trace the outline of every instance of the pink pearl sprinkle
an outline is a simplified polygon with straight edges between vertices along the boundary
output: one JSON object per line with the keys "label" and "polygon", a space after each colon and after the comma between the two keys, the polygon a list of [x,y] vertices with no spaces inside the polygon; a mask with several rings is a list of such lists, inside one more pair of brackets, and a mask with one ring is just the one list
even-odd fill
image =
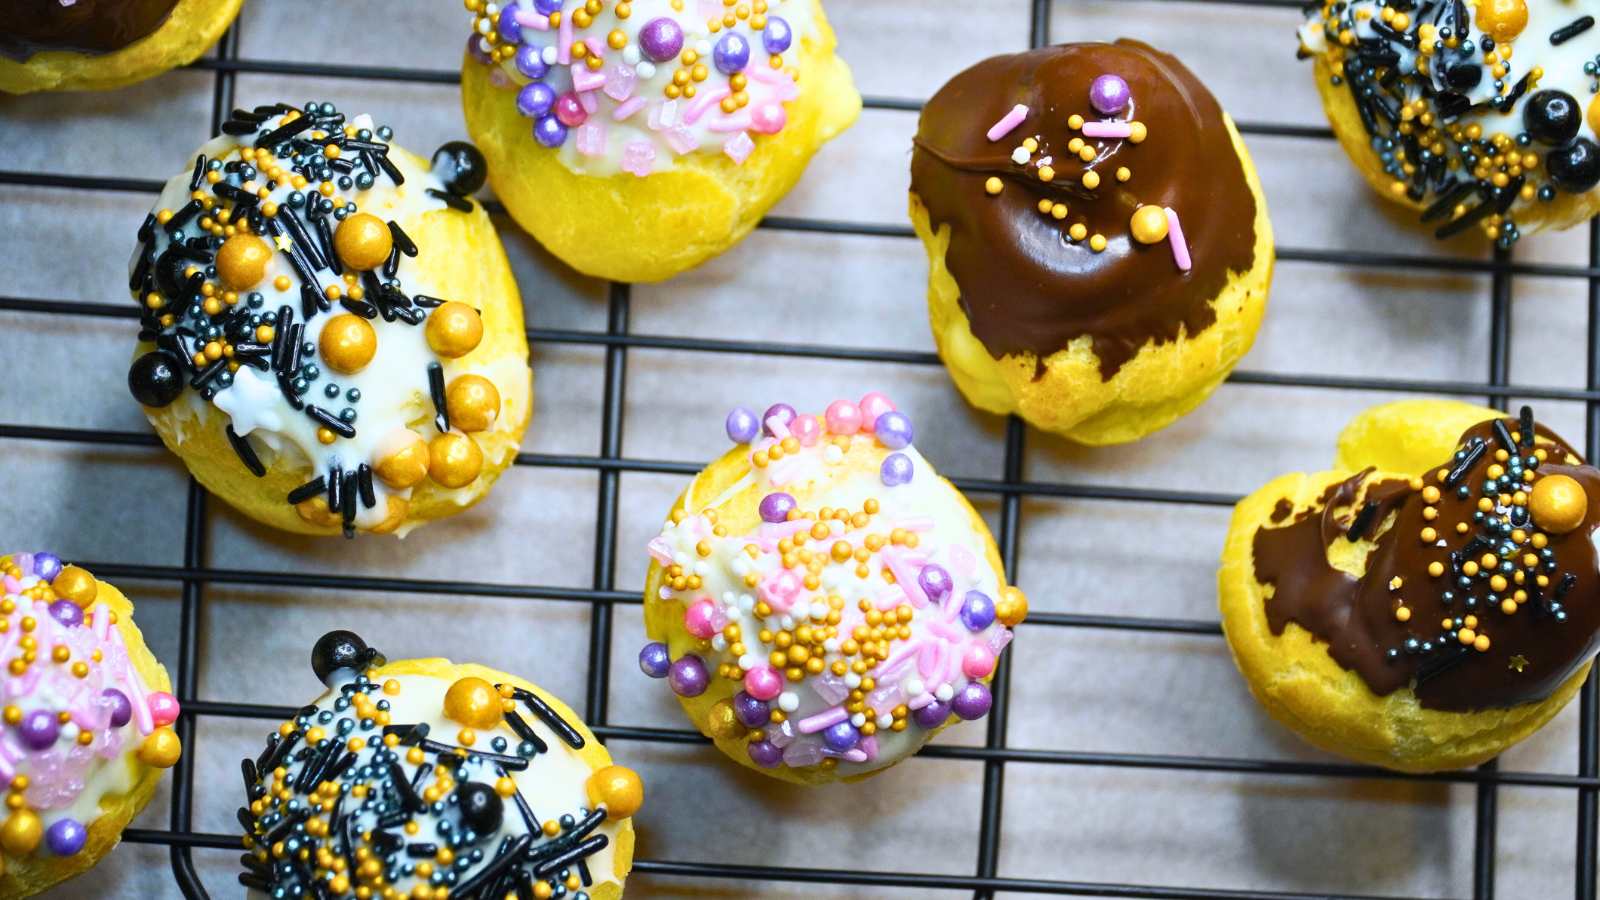
{"label": "pink pearl sprinkle", "polygon": [[963,656],[962,667],[963,673],[970,678],[982,678],[987,676],[995,669],[996,661],[995,654],[984,645],[974,644],[969,647]]}
{"label": "pink pearl sprinkle", "polygon": [[762,666],[751,670],[745,675],[744,683],[746,692],[758,700],[768,701],[774,698],[780,693],[782,686],[782,679],[774,669],[766,666]]}
{"label": "pink pearl sprinkle", "polygon": [[703,640],[711,638],[717,631],[714,621],[715,611],[712,602],[707,599],[700,599],[689,605],[685,612],[685,628],[692,635]]}
{"label": "pink pearl sprinkle", "polygon": [[870,392],[862,397],[859,406],[862,419],[861,430],[869,434],[874,431],[877,418],[887,412],[893,411],[897,408],[885,395],[879,392]]}
{"label": "pink pearl sprinkle", "polygon": [[785,127],[787,120],[787,113],[781,104],[774,102],[754,107],[751,114],[751,125],[757,132],[765,134],[774,134],[780,131]]}
{"label": "pink pearl sprinkle", "polygon": [[804,446],[814,446],[821,434],[821,427],[814,415],[805,414],[797,417],[790,425],[790,431],[800,442]]}
{"label": "pink pearl sprinkle", "polygon": [[829,433],[844,435],[853,435],[861,429],[862,423],[862,416],[859,407],[847,400],[836,400],[826,408],[825,419]]}
{"label": "pink pearl sprinkle", "polygon": [[576,94],[569,92],[560,95],[557,99],[555,105],[555,115],[560,122],[570,128],[583,124],[587,119],[588,114]]}
{"label": "pink pearl sprinkle", "polygon": [[177,700],[171,693],[159,691],[149,693],[147,699],[149,708],[153,719],[157,727],[169,725],[176,721],[180,712],[180,706]]}

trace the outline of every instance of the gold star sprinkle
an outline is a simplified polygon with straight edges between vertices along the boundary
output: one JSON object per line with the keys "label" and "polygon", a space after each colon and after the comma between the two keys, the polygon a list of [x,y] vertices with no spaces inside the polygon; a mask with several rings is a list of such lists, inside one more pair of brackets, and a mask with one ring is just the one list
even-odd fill
{"label": "gold star sprinkle", "polygon": [[1508,667],[1516,672],[1521,673],[1528,664],[1528,660],[1519,653],[1510,658]]}

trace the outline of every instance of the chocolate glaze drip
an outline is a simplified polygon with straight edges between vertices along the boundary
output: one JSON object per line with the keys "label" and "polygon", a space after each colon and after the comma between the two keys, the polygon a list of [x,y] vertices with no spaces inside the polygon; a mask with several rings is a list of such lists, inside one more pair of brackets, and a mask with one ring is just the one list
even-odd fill
{"label": "chocolate glaze drip", "polygon": [[[1488,446],[1451,487],[1441,483],[1435,473],[1456,464],[1454,458],[1424,473],[1424,484],[1440,487],[1441,499],[1431,504],[1406,481],[1374,478],[1370,469],[1330,487],[1313,506],[1282,527],[1260,527],[1253,539],[1255,577],[1274,591],[1264,603],[1270,629],[1278,635],[1291,620],[1324,642],[1336,663],[1357,673],[1380,697],[1411,685],[1424,708],[1459,711],[1509,706],[1546,699],[1600,647],[1600,564],[1592,534],[1600,523],[1600,471],[1585,465],[1563,464],[1578,455],[1561,439],[1539,428],[1540,445],[1550,457],[1535,470],[1541,478],[1558,472],[1576,478],[1589,497],[1585,522],[1567,534],[1548,534],[1555,570],[1535,569],[1550,581],[1542,591],[1520,561],[1524,553],[1539,553],[1524,542],[1514,554],[1516,571],[1524,571],[1528,600],[1511,616],[1501,612],[1498,599],[1490,603],[1487,572],[1462,588],[1460,564],[1499,550],[1503,536],[1485,544],[1485,529],[1472,519],[1498,443],[1492,421],[1468,429],[1461,443],[1483,440]],[[1374,541],[1359,579],[1329,565],[1329,547],[1345,540],[1351,523],[1366,505],[1377,504],[1364,538]],[[1441,627],[1444,618],[1478,617],[1477,632],[1491,638],[1487,652],[1465,647]],[[1566,619],[1559,622],[1549,607],[1563,579],[1572,578],[1561,600]],[[1407,638],[1434,644],[1432,652],[1406,651]],[[1426,545],[1418,535],[1429,525],[1439,533],[1437,542]],[[1402,600],[1412,613],[1405,623],[1394,616]],[[1442,577],[1429,576],[1428,565],[1437,561],[1446,567]],[[1501,420],[1510,432],[1519,428],[1516,419]],[[1470,486],[1468,498],[1458,497],[1458,485]],[[1438,511],[1435,520],[1424,519],[1430,505]],[[1456,532],[1456,522],[1470,525],[1466,534]],[[1504,598],[1520,585],[1514,584],[1496,596]],[[1467,596],[1477,598],[1474,608],[1466,608]]]}
{"label": "chocolate glaze drip", "polygon": [[0,29],[0,55],[25,62],[36,52],[51,50],[66,50],[94,54],[108,53],[125,47],[155,31],[168,17],[179,0],[74,0],[69,4],[59,0],[19,0],[8,10],[6,27]]}
{"label": "chocolate glaze drip", "polygon": [[[1200,332],[1217,319],[1211,302],[1227,282],[1229,271],[1248,271],[1254,262],[1256,204],[1214,98],[1178,60],[1136,41],[1070,44],[988,59],[954,77],[923,108],[912,158],[912,190],[929,209],[933,227],[951,226],[946,263],[961,289],[961,303],[975,335],[995,357],[1031,352],[1042,359],[1087,334],[1107,381],[1149,341],[1160,343]],[[1089,140],[1101,152],[1086,164],[1066,149],[1077,134],[1066,125],[1072,114],[1099,119],[1088,99],[1092,79],[1107,72],[1123,77],[1131,87],[1132,107],[1117,118],[1142,122],[1149,128],[1145,141]],[[1128,221],[1138,205],[1168,206],[1178,213],[1194,262],[1189,273],[1178,271],[1166,240],[1146,246],[1132,239]],[[1039,140],[1041,154],[1053,157],[1056,178],[1047,184],[1010,159],[1012,151],[1029,135]],[[1030,108],[1026,121],[997,142],[987,141],[987,129],[1019,102]],[[1076,222],[1108,238],[1107,249],[1095,254],[1085,241],[1069,242],[1065,231]],[[1038,212],[1038,202],[1047,197],[1070,207],[1065,221]],[[1004,192],[990,197],[983,188],[990,175],[1004,180]],[[1082,174],[1092,168],[1102,180],[1093,192],[1081,186]],[[1127,183],[1117,182],[1114,172],[1125,165],[1133,174]]]}

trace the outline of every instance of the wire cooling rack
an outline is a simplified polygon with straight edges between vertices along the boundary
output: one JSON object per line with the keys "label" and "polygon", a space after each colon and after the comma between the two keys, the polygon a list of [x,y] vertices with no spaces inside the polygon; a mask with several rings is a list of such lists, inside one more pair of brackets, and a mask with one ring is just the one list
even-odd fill
{"label": "wire cooling rack", "polygon": [[[169,662],[184,713],[176,725],[187,751],[173,771],[168,829],[128,829],[125,841],[169,847],[175,882],[186,897],[231,896],[238,885],[202,885],[192,858],[193,850],[238,850],[238,837],[194,830],[196,720],[205,717],[281,721],[294,709],[201,698],[197,693],[201,605],[208,586],[233,584],[569,600],[592,606],[584,716],[602,740],[701,745],[706,740],[691,730],[610,724],[607,708],[615,605],[640,603],[637,593],[615,589],[619,483],[622,473],[695,474],[699,464],[622,456],[624,386],[630,348],[936,366],[933,353],[631,333],[629,327],[630,287],[611,284],[605,331],[529,328],[533,345],[588,345],[605,349],[602,429],[598,455],[520,453],[517,465],[594,472],[598,484],[592,588],[575,588],[217,568],[207,565],[209,497],[189,480],[181,566],[88,563],[100,575],[180,584],[179,654]],[[1494,896],[1498,787],[1535,786],[1573,792],[1577,825],[1574,896],[1594,900],[1597,886],[1596,846],[1600,791],[1600,698],[1593,671],[1580,694],[1576,774],[1500,771],[1494,761],[1470,771],[1413,777],[1354,765],[1217,756],[1024,749],[1007,746],[1011,657],[1008,653],[997,670],[986,738],[981,746],[930,745],[920,756],[983,763],[981,817],[970,875],[934,875],[885,870],[773,867],[645,858],[635,862],[635,872],[682,879],[782,882],[878,889],[969,891],[978,899],[997,893],[1138,898],[1291,898],[1335,895],[1153,884],[1041,880],[997,876],[1006,767],[1010,763],[1234,773],[1249,776],[1373,779],[1466,784],[1476,788],[1471,897],[1481,900]],[[1278,260],[1371,269],[1487,273],[1490,310],[1486,380],[1429,380],[1236,371],[1229,382],[1315,389],[1439,394],[1483,399],[1503,409],[1511,397],[1584,403],[1587,456],[1600,459],[1600,224],[1591,223],[1585,265],[1516,262],[1506,250],[1484,259],[1278,246]],[[1585,280],[1587,288],[1587,363],[1584,389],[1508,384],[1513,275]],[[1228,507],[1239,498],[1220,493],[1024,480],[1024,426],[1013,417],[1004,431],[1003,471],[998,479],[954,479],[965,492],[999,497],[998,543],[1008,572],[1017,577],[1020,504],[1029,497]],[[234,104],[234,81],[239,72],[438,84],[456,83],[456,71],[240,58],[237,25],[222,40],[216,53],[190,67],[214,72],[211,124],[213,134]],[[1147,635],[1221,635],[1216,621],[1035,611],[1025,627],[1122,630]],[[94,192],[157,193],[156,180],[0,170],[0,185]],[[151,433],[34,426],[0,422],[0,440],[160,447]],[[0,310],[68,317],[136,318],[131,305],[0,296]],[[765,229],[910,239],[909,227],[774,215],[760,224]],[[1332,132],[1323,127],[1248,121],[1238,123],[1243,134],[1328,142]],[[1026,36],[1032,47],[1048,42],[1050,0],[1032,0]],[[918,111],[919,100],[877,96],[865,100],[868,109]],[[1299,7],[1299,0],[1177,0],[1196,4]]]}

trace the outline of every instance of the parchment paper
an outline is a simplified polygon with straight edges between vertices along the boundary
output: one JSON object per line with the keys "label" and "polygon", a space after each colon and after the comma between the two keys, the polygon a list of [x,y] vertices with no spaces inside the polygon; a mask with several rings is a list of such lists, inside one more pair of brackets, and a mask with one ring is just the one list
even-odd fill
{"label": "parchment paper", "polygon": [[[1312,892],[1459,896],[1470,894],[1475,790],[1466,786],[1013,763],[1006,766],[1002,876]],[[775,785],[726,763],[713,749],[614,741],[612,753],[647,779],[639,848],[642,858],[972,874],[976,861],[982,763],[918,758],[863,784],[807,791]],[[312,640],[329,627],[353,627],[393,657],[448,655],[522,673],[582,707],[591,607],[581,602],[281,589],[210,583],[203,591],[200,697],[293,706],[320,690],[306,661]],[[1015,644],[1009,744],[1027,748],[1322,760],[1253,704],[1220,638],[1024,625]],[[924,309],[925,263],[917,241],[762,231],[725,256],[667,284],[634,289],[630,330],[639,333],[931,350]],[[724,410],[782,400],[804,408],[882,388],[917,420],[920,448],[950,476],[1001,478],[1004,422],[968,409],[938,366],[847,363],[634,349],[627,352],[625,457],[701,462],[721,451]],[[479,508],[406,539],[314,540],[275,534],[209,501],[206,563],[212,567],[386,575],[561,586],[593,587],[597,476],[590,470],[517,467]],[[1488,374],[1489,276],[1280,262],[1265,328],[1242,368],[1253,372],[1482,381]],[[1020,580],[1037,610],[1215,619],[1214,573],[1227,507],[1029,499],[1022,504]],[[1325,468],[1346,417],[1395,393],[1228,385],[1194,415],[1131,448],[1090,451],[1029,431],[1024,475],[1031,480],[1244,493],[1282,471]],[[6,439],[0,446],[0,545],[107,563],[181,565],[186,477],[180,464],[160,449]],[[208,132],[214,74],[186,69],[119,92],[0,99],[0,170],[160,179],[184,167]],[[1309,67],[1293,60],[1295,10],[1202,2],[1056,2],[1053,40],[1141,37],[1175,52],[1208,83],[1237,120],[1323,125]],[[148,195],[0,186],[0,296],[125,303],[125,266]],[[133,326],[126,320],[0,312],[0,422],[146,432],[124,385]],[[1027,4],[1021,0],[832,0],[828,10],[864,94],[923,99],[967,63],[1027,44]],[[454,2],[249,0],[241,20],[241,58],[456,68],[468,15]],[[1468,242],[1441,247],[1372,197],[1332,141],[1249,136],[1282,248],[1480,255]],[[913,112],[867,110],[854,128],[820,153],[779,213],[902,225]],[[421,154],[464,133],[455,86],[245,74],[236,80],[239,104],[329,99],[392,124],[399,142]],[[1576,793],[1556,788],[1501,788],[1495,869],[1502,898],[1566,896],[1572,890]],[[1514,279],[1511,383],[1583,387],[1585,283],[1520,276]],[[593,346],[536,345],[536,413],[525,450],[591,456],[599,451],[604,351]],[[506,220],[500,222],[534,327],[604,331],[606,287],[570,273]],[[239,757],[255,754],[273,722],[209,717],[199,719],[194,828],[235,834]],[[617,606],[609,722],[684,728],[668,691],[637,674],[638,606]],[[684,479],[630,472],[622,476],[615,586],[641,586],[648,540]],[[129,844],[51,898],[177,898],[164,847]],[[961,896],[955,892],[884,891],[634,876],[629,897]],[[1577,715],[1575,707],[1502,760],[1506,769],[1574,773]],[[122,579],[154,649],[176,664],[177,585]],[[1584,265],[1587,231],[1526,238],[1517,259]],[[212,897],[238,896],[235,851],[194,851]],[[1582,404],[1543,402],[1539,415],[1581,442]],[[168,828],[165,788],[136,825]],[[942,741],[981,744],[984,725],[952,727]],[[994,523],[998,497],[973,497]]]}

